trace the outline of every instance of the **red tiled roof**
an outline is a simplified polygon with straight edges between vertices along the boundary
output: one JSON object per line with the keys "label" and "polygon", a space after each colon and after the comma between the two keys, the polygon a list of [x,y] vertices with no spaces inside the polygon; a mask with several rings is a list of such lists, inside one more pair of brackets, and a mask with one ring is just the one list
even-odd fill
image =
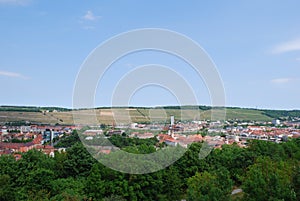
{"label": "red tiled roof", "polygon": [[112,151],[110,150],[100,150],[99,152],[101,153],[108,154]]}
{"label": "red tiled roof", "polygon": [[36,144],[41,144],[41,142],[43,139],[42,135],[40,134],[41,135],[37,135],[37,137],[33,139],[33,143]]}
{"label": "red tiled roof", "polygon": [[165,139],[165,141],[174,142],[178,142],[178,141],[172,138],[167,138],[169,139]]}
{"label": "red tiled roof", "polygon": [[20,149],[22,147],[29,147],[34,145],[34,143],[33,142],[23,143],[6,143],[0,142],[0,148],[7,149]]}

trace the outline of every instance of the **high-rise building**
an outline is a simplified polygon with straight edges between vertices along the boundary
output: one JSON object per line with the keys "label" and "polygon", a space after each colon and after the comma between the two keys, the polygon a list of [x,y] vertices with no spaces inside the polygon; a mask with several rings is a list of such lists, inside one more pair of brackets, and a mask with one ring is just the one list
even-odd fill
{"label": "high-rise building", "polygon": [[170,118],[170,122],[171,126],[173,126],[175,121],[174,118],[174,116],[171,116]]}
{"label": "high-rise building", "polygon": [[50,130],[51,129],[46,129],[43,133],[43,138],[44,142],[52,142],[54,137],[54,131]]}

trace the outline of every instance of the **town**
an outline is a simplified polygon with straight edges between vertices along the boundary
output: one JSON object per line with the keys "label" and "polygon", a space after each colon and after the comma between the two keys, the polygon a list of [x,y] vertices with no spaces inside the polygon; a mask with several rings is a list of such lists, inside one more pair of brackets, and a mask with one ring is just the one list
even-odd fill
{"label": "town", "polygon": [[0,147],[0,155],[13,155],[17,160],[21,158],[21,154],[30,150],[35,149],[41,151],[46,154],[53,157],[56,149],[57,152],[62,150],[53,148],[53,143],[58,140],[62,137],[71,133],[77,127],[73,126],[61,126],[41,125],[43,126],[35,125],[26,126],[2,126],[0,132],[0,140],[1,138]]}
{"label": "town", "polygon": [[[282,121],[275,119],[269,122],[229,120],[223,122],[217,121],[212,122],[208,120],[196,121],[183,121],[185,122],[176,121],[174,116],[170,116],[169,122],[162,124],[157,123],[149,124],[136,123],[115,125],[108,125],[102,124],[99,126],[91,126],[82,133],[82,137],[83,143],[93,140],[95,138],[109,138],[114,135],[118,135],[127,138],[149,139],[154,138],[158,140],[159,144],[163,144],[167,146],[180,146],[186,148],[191,144],[195,142],[205,142],[212,147],[221,149],[224,144],[235,144],[240,147],[247,147],[248,141],[254,139],[258,140],[271,141],[275,143],[281,143],[287,141],[292,138],[296,138],[300,137],[300,123],[298,120],[294,121]],[[53,147],[61,138],[70,136],[73,130],[81,130],[84,126],[65,125],[67,126],[57,125],[21,125],[19,126],[7,124],[2,126],[0,132],[0,155],[14,155],[15,159],[20,159],[21,153],[26,152],[32,149],[37,149],[50,156],[54,156],[55,151],[65,151],[65,147],[55,148]],[[109,154],[113,150],[118,150],[118,147],[108,146],[97,146],[99,153]]]}

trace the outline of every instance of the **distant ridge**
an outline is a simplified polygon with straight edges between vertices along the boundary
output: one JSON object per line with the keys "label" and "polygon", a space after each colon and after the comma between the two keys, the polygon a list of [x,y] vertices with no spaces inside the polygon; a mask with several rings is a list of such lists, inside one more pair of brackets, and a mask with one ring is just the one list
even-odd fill
{"label": "distant ridge", "polygon": [[0,107],[0,111],[14,111],[31,112],[38,112],[46,110],[51,110],[51,111],[55,110],[60,111],[71,111],[72,109],[65,108],[61,107],[45,107],[29,106],[13,106],[7,105],[3,105],[1,106]]}

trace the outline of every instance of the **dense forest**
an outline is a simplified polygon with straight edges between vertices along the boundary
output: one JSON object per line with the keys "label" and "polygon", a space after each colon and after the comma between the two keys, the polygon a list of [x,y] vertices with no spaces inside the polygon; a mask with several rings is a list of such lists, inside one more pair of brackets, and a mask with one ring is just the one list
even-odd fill
{"label": "dense forest", "polygon": [[292,117],[300,117],[300,110],[262,110],[264,114],[270,117],[275,118]]}
{"label": "dense forest", "polygon": [[[56,153],[53,158],[35,150],[23,154],[21,159],[17,161],[11,156],[0,156],[0,201],[25,200],[55,201],[64,200],[94,200],[112,201],[131,200],[179,200],[183,199],[192,201],[209,200],[244,200],[248,201],[283,200],[300,200],[300,139],[294,139],[287,142],[278,144],[264,141],[251,141],[248,148],[241,148],[235,145],[225,145],[220,149],[214,149],[205,159],[199,159],[199,153],[202,143],[193,143],[182,157],[172,165],[162,170],[153,173],[136,175],[132,174],[127,174],[112,170],[98,162],[88,153],[76,133],[71,136],[62,140],[58,145],[69,147],[65,153]],[[136,147],[135,152],[143,153],[152,152],[154,140],[144,141],[132,140],[121,136],[113,138],[113,143],[130,152],[130,147]],[[233,195],[230,194],[234,188],[241,188],[244,192]]]}

